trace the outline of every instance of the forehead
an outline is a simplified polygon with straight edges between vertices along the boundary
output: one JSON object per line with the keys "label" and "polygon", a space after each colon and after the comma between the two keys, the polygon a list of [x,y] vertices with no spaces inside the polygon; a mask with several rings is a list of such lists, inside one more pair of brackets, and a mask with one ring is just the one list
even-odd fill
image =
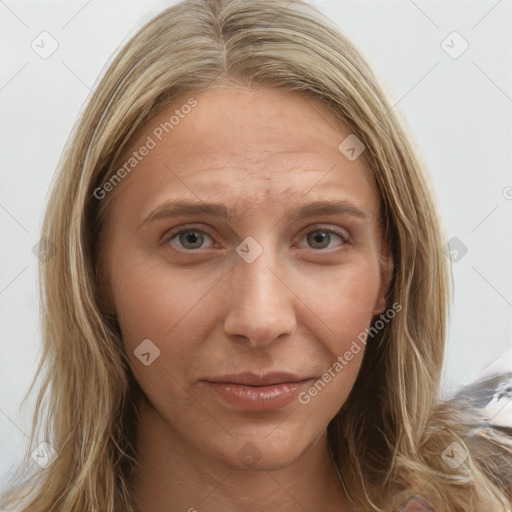
{"label": "forehead", "polygon": [[377,193],[363,155],[352,162],[339,149],[339,144],[350,135],[349,131],[324,104],[310,96],[280,89],[247,89],[239,87],[217,87],[182,95],[137,131],[116,166],[124,165],[143,145],[152,146],[143,157],[137,154],[137,164],[124,183],[126,200],[136,200],[143,209],[155,201],[164,199],[170,194],[205,199],[210,198],[243,201],[246,207],[267,208],[272,201],[287,202],[299,200],[302,195],[328,197],[344,195],[363,206],[374,216],[377,211]]}

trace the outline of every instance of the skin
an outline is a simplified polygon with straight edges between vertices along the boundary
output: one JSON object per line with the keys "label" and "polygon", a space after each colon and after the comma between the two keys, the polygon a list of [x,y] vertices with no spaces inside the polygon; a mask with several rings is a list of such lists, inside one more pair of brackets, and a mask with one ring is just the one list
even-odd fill
{"label": "skin", "polygon": [[[326,427],[346,400],[360,368],[365,346],[307,405],[295,401],[271,411],[248,411],[229,406],[198,381],[206,377],[242,371],[264,372],[279,369],[319,378],[370,324],[373,316],[385,311],[385,294],[391,277],[392,257],[383,253],[378,225],[379,198],[362,156],[350,162],[337,148],[349,132],[319,100],[282,90],[254,89],[225,85],[181,97],[135,133],[131,143],[119,161],[121,165],[173,111],[192,96],[199,102],[117,187],[106,225],[107,255],[104,262],[112,311],[117,315],[132,370],[143,391],[138,434],[139,466],[133,481],[137,506],[143,512],[186,511],[212,512],[259,511],[303,512],[315,510],[352,511],[327,454]],[[240,216],[232,220],[204,215],[167,216],[142,223],[161,203],[177,198],[220,203],[235,208]],[[366,215],[365,220],[345,213],[323,214],[301,219],[285,216],[292,208],[321,199],[348,200]],[[146,367],[133,353],[144,339],[150,339],[160,350],[160,356]],[[264,250],[251,264],[234,250],[250,235]],[[172,236],[171,228],[192,229],[199,238]],[[258,461],[249,468],[240,455],[250,449]],[[339,230],[330,236],[323,229]]]}

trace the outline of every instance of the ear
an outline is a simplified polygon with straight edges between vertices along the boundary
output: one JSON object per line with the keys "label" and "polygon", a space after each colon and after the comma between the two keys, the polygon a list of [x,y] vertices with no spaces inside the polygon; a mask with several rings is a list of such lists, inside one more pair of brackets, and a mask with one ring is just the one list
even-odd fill
{"label": "ear", "polygon": [[389,247],[385,247],[380,258],[380,284],[379,293],[375,304],[374,315],[382,314],[386,310],[387,304],[386,296],[388,294],[393,275],[394,263],[392,252]]}

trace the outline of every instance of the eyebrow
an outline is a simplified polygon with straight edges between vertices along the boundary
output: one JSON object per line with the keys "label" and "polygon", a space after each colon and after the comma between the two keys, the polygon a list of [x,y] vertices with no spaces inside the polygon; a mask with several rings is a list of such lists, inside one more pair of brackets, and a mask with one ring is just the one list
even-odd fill
{"label": "eyebrow", "polygon": [[[224,204],[218,203],[196,202],[188,200],[177,199],[165,202],[157,207],[146,216],[141,225],[143,227],[155,220],[168,217],[194,215],[216,217],[233,222],[239,219],[241,215]],[[304,205],[298,205],[293,207],[286,212],[285,217],[289,219],[300,220],[310,217],[321,215],[349,215],[364,220],[368,220],[369,215],[358,208],[351,202],[344,200],[320,200]]]}

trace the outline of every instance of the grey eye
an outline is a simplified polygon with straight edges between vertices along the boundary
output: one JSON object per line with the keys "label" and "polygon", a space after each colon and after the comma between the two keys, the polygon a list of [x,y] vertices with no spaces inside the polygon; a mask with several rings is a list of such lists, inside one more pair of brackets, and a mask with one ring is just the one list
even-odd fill
{"label": "grey eye", "polygon": [[182,248],[187,249],[198,249],[202,247],[206,239],[211,238],[207,234],[202,231],[193,229],[189,229],[187,230],[183,230],[177,233],[169,239],[169,243],[170,242],[177,239]]}
{"label": "grey eye", "polygon": [[311,231],[306,235],[307,242],[310,247],[314,249],[327,249],[333,240],[333,237],[338,239],[341,241],[341,245],[346,241],[343,236],[332,230],[323,228],[319,228]]}

